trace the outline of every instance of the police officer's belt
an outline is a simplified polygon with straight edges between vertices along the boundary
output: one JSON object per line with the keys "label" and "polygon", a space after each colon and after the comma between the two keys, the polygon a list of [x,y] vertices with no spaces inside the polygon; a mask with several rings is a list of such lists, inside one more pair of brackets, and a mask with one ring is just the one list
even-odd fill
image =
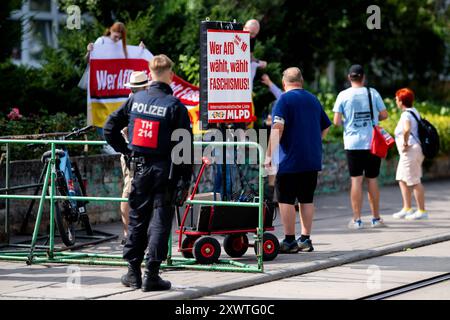
{"label": "police officer's belt", "polygon": [[161,161],[170,161],[170,159],[168,156],[158,155],[151,155],[137,154],[133,154],[132,158],[135,162],[140,163],[158,162]]}

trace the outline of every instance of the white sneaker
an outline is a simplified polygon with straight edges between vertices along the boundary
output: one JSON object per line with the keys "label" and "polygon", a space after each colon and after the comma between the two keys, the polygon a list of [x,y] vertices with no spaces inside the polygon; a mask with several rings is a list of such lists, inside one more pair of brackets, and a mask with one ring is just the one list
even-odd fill
{"label": "white sneaker", "polygon": [[361,219],[355,220],[351,219],[348,225],[349,230],[350,229],[363,229],[363,223]]}
{"label": "white sneaker", "polygon": [[387,227],[386,223],[385,225],[383,218],[377,219],[372,218],[371,221],[371,227],[374,228],[380,228]]}
{"label": "white sneaker", "polygon": [[406,216],[414,213],[412,209],[412,208],[408,210],[406,210],[403,208],[402,210],[398,212],[393,214],[392,217],[396,219],[402,219],[406,217]]}
{"label": "white sneaker", "polygon": [[425,212],[421,212],[418,210],[413,213],[406,216],[405,219],[408,220],[424,220],[428,219],[428,214],[425,210]]}

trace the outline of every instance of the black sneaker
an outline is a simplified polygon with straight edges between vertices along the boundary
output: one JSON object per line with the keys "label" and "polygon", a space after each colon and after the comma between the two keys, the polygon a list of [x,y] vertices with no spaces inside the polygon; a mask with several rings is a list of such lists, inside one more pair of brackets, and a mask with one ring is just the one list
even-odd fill
{"label": "black sneaker", "polygon": [[302,242],[299,237],[297,240],[299,251],[304,251],[311,252],[315,249],[314,248],[312,244],[312,241],[310,239],[306,239],[306,240]]}
{"label": "black sneaker", "polygon": [[285,240],[287,239],[284,239],[280,244],[279,253],[297,253],[299,249],[298,244],[296,240],[294,240],[291,242],[290,243]]}
{"label": "black sneaker", "polygon": [[171,287],[171,283],[168,281],[164,280],[158,275],[155,276],[151,275],[147,272],[145,272],[143,281],[142,286],[142,290],[143,292],[152,291],[160,291],[169,290]]}
{"label": "black sneaker", "polygon": [[140,265],[139,267],[129,264],[128,267],[128,272],[124,275],[121,278],[121,282],[124,286],[134,288],[132,289],[137,289],[141,288],[142,284],[142,275]]}

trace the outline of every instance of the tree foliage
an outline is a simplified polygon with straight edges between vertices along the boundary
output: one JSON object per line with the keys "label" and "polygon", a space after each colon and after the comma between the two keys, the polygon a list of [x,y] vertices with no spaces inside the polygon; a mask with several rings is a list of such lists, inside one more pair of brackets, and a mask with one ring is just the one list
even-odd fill
{"label": "tree foliage", "polygon": [[[134,1],[112,0],[59,0],[61,10],[72,4],[79,5],[82,12],[93,19],[84,19],[81,30],[62,29],[59,35],[59,48],[46,50],[42,70],[31,70],[6,63],[0,64],[2,97],[0,105],[2,111],[19,102],[24,110],[35,111],[45,107],[51,112],[56,110],[77,113],[85,112],[85,93],[76,86],[85,68],[86,45],[96,40],[115,20],[123,21],[128,27],[128,44],[136,45],[142,40],[154,54],[165,53],[176,62],[176,72],[189,81],[198,82],[199,40],[199,22],[208,18],[212,20],[244,22],[252,17],[261,21],[261,28],[254,55],[269,62],[267,69],[258,71],[255,83],[255,102],[259,114],[274,98],[258,80],[263,72],[268,73],[274,82],[280,85],[281,70],[291,66],[299,66],[303,72],[307,87],[315,93],[330,91],[337,92],[346,86],[346,70],[351,63],[359,63],[365,65],[370,85],[376,87],[385,96],[392,96],[398,87],[411,86],[420,98],[449,102],[448,85],[443,87],[441,79],[449,74],[449,20],[450,8],[445,0],[349,0],[259,0],[249,1],[227,0],[148,0]],[[381,8],[381,29],[369,30],[365,24],[368,18],[367,7],[374,4]],[[334,61],[336,83],[332,87],[327,80],[327,66]],[[14,0],[2,2],[6,10]],[[28,77],[26,82],[17,79],[23,75]],[[5,37],[5,32],[0,32]]]}

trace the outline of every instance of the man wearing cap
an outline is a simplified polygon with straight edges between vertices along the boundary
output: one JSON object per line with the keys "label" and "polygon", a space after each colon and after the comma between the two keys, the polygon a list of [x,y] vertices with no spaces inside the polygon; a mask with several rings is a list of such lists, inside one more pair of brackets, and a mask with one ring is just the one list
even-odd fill
{"label": "man wearing cap", "polygon": [[[147,90],[150,84],[150,82],[146,73],[142,71],[135,71],[131,74],[129,82],[124,85],[125,87],[130,88],[131,92],[129,96],[132,96],[133,94],[143,90]],[[128,159],[122,153],[121,160],[121,166],[124,179],[123,189],[122,194],[122,198],[129,198],[129,194],[131,190],[132,176],[130,172],[129,163]],[[121,214],[123,225],[123,238],[121,242],[122,246],[126,243],[126,239],[128,235],[128,229],[129,215],[130,207],[128,202],[121,202],[120,206]],[[128,144],[128,128],[126,127],[122,131],[122,135]]]}
{"label": "man wearing cap", "polygon": [[[140,288],[144,291],[154,291],[167,290],[171,288],[171,283],[162,279],[159,275],[160,264],[167,258],[168,244],[174,213],[174,204],[180,206],[184,200],[174,199],[180,184],[186,186],[185,182],[190,180],[192,173],[192,162],[172,165],[171,151],[177,143],[184,142],[181,137],[178,141],[172,141],[172,132],[177,129],[184,129],[191,139],[188,146],[192,147],[192,132],[187,108],[174,96],[170,85],[174,74],[172,70],[173,63],[166,55],[158,55],[151,60],[149,65],[152,79],[149,89],[135,93],[116,111],[111,114],[104,127],[105,139],[115,150],[124,154],[132,159],[131,168],[134,173],[129,198],[130,209],[128,229],[129,233],[123,252],[123,257],[128,263],[128,272],[120,279],[123,285],[136,289]],[[140,273],[146,247],[148,246],[148,257],[143,278]],[[128,145],[120,131],[126,126],[128,127]]]}
{"label": "man wearing cap", "polygon": [[352,229],[363,229],[363,224],[361,217],[361,211],[363,199],[363,174],[368,182],[368,197],[372,215],[370,223],[372,227],[381,227],[385,226],[379,214],[379,190],[377,182],[377,178],[380,170],[381,158],[371,154],[370,150],[372,135],[372,124],[376,124],[380,121],[387,119],[388,115],[386,108],[380,95],[375,89],[369,88],[373,106],[373,120],[371,115],[368,90],[364,85],[365,77],[362,65],[352,65],[349,70],[348,78],[352,86],[338,94],[333,110],[334,112],[334,124],[337,126],[343,125],[344,130],[343,134],[349,172],[351,177],[351,190],[350,195],[353,214],[353,219],[349,222],[348,227]]}

